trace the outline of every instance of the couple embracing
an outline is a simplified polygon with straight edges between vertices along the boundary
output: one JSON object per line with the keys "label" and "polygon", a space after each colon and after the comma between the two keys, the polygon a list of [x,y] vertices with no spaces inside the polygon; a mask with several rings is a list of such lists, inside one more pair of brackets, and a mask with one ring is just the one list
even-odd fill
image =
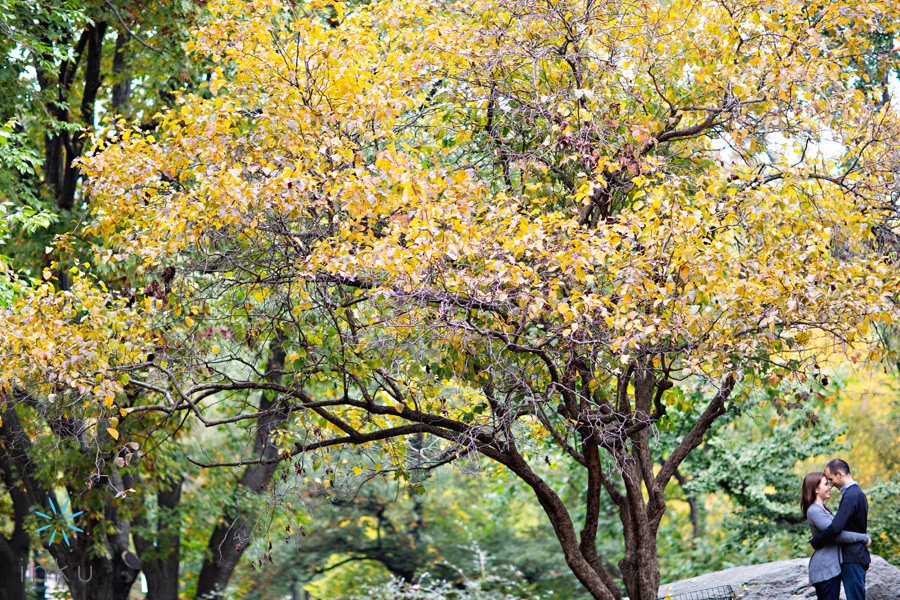
{"label": "couple embracing", "polygon": [[[804,478],[801,495],[801,508],[813,534],[810,544],[816,549],[809,562],[809,581],[814,586],[818,600],[838,600],[842,582],[847,600],[865,600],[865,575],[871,561],[868,550],[871,540],[866,534],[868,507],[866,496],[852,478],[848,463],[840,459],[834,459],[829,462],[824,471],[811,473]],[[824,504],[831,497],[831,487],[838,487],[842,495],[838,511],[834,515]]]}

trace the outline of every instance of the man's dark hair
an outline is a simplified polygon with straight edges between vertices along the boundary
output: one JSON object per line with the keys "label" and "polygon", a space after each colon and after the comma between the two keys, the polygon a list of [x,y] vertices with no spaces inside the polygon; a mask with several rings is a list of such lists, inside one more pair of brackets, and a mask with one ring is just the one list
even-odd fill
{"label": "man's dark hair", "polygon": [[834,473],[840,472],[846,475],[850,475],[851,473],[849,465],[847,462],[841,459],[833,459],[827,464],[826,468],[829,472]]}

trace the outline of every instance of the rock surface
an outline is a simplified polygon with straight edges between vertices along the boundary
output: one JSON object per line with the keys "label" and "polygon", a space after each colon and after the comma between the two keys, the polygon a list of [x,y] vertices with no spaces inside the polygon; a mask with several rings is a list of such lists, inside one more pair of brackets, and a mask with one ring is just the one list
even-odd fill
{"label": "rock surface", "polygon": [[[719,586],[731,585],[741,600],[807,600],[816,598],[814,588],[808,584],[808,558],[797,559],[742,567],[737,567],[676,582],[662,585],[659,592],[660,598],[695,592]],[[866,576],[867,600],[898,600],[900,596],[900,569],[892,565],[879,556],[873,556],[871,565]],[[842,589],[841,600],[846,599]]]}

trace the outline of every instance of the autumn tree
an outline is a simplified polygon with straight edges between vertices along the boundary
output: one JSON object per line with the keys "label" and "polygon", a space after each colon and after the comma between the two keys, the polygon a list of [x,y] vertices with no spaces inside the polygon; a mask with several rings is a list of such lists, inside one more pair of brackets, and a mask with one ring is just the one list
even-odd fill
{"label": "autumn tree", "polygon": [[[251,457],[197,464],[245,468],[244,488],[259,493],[282,465],[325,459],[343,444],[379,452],[407,477],[477,452],[528,484],[550,522],[571,570],[594,599],[652,600],[658,591],[657,533],[666,507],[666,487],[718,418],[742,406],[752,389],[784,379],[812,386],[821,376],[814,352],[823,346],[839,346],[858,359],[882,358],[867,342],[870,328],[896,317],[897,272],[877,244],[896,208],[897,114],[881,95],[856,85],[867,53],[881,53],[870,34],[897,20],[876,3],[712,2],[404,2],[219,2],[210,3],[210,20],[193,35],[192,51],[217,63],[205,96],[184,93],[151,135],[121,123],[83,163],[93,215],[79,236],[60,241],[61,248],[91,248],[95,259],[72,267],[73,290],[60,292],[53,270],[0,321],[6,385],[26,387],[97,421],[152,413],[213,428],[252,422],[257,439]],[[214,533],[205,592],[220,594],[253,529],[253,518],[236,505],[229,525]],[[577,504],[563,499],[537,467],[553,448],[583,468],[587,485]],[[602,494],[617,506],[625,548],[619,585],[597,547]],[[96,280],[97,265],[128,278],[118,290]],[[661,430],[683,432],[666,452],[656,434]],[[137,406],[127,395],[136,388],[155,400]],[[241,397],[224,416],[217,403]],[[683,381],[706,392],[686,396]]]}
{"label": "autumn tree", "polygon": [[[49,245],[52,234],[72,230],[83,215],[81,173],[75,163],[90,145],[93,126],[112,115],[125,115],[151,130],[156,109],[174,102],[173,90],[199,80],[200,69],[186,65],[183,43],[199,4],[190,2],[72,1],[0,0],[0,80],[4,92],[0,98],[0,305],[4,310],[28,293],[33,277],[58,258],[55,267],[60,291],[69,289],[67,256],[57,254]],[[124,562],[121,554],[130,549],[133,512],[121,509],[117,493],[123,489],[120,474],[102,470],[103,464],[115,465],[116,453],[98,459],[93,450],[106,448],[116,440],[105,431],[93,436],[93,423],[53,402],[53,396],[37,395],[13,382],[0,402],[0,491],[8,499],[10,527],[0,538],[0,596],[16,600],[26,597],[22,574],[37,539],[30,522],[35,509],[51,514],[48,501],[66,488],[65,495],[85,509],[80,521],[84,534],[66,549],[59,543],[49,549],[75,597],[126,597],[138,571]],[[144,488],[155,490],[158,478],[147,478]],[[152,583],[156,583],[149,560],[144,566]],[[177,591],[177,553],[174,577],[168,578]],[[77,569],[90,581],[79,581]]]}

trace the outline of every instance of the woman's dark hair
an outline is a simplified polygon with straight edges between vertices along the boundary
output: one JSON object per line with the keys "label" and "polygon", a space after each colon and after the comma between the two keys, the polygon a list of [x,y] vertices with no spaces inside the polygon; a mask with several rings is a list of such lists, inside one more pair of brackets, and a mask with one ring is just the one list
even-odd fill
{"label": "woman's dark hair", "polygon": [[806,519],[808,508],[816,501],[816,489],[825,476],[823,472],[812,472],[805,476],[802,484],[800,505],[803,518]]}

